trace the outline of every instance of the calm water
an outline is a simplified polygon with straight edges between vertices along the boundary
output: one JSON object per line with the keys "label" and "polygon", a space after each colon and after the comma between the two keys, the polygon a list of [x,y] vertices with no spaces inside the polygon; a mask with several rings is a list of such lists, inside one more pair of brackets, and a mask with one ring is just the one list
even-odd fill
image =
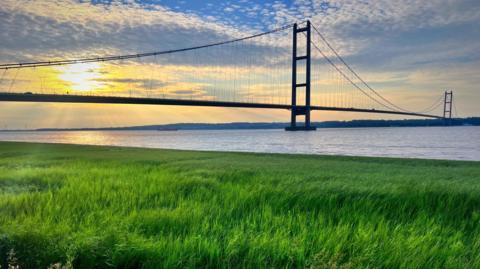
{"label": "calm water", "polygon": [[202,131],[103,131],[61,132],[22,132],[0,133],[0,141],[26,141],[60,143],[125,146],[157,148],[223,151],[267,152],[272,153],[295,153],[318,154],[397,157],[463,160],[475,160],[480,161],[480,127],[419,127],[415,128],[363,128],[341,129],[320,129],[315,132],[286,132],[282,130],[224,130]]}

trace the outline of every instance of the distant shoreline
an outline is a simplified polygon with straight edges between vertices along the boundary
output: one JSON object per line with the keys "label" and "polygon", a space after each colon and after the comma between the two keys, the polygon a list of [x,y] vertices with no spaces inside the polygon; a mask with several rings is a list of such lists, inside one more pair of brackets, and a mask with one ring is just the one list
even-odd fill
{"label": "distant shoreline", "polygon": [[[156,125],[135,126],[117,127],[83,128],[49,128],[27,129],[6,129],[0,130],[0,132],[22,132],[35,131],[39,132],[52,131],[170,131],[193,130],[234,130],[277,129],[282,129],[290,124],[286,122],[259,123],[241,122],[234,122],[232,123],[183,123]],[[318,128],[364,128],[387,127],[425,127],[446,126],[445,121],[441,119],[407,119],[405,120],[363,120],[341,121],[336,121],[316,122],[312,124]],[[480,126],[480,117],[470,117],[468,118],[461,118],[451,119],[447,126]]]}

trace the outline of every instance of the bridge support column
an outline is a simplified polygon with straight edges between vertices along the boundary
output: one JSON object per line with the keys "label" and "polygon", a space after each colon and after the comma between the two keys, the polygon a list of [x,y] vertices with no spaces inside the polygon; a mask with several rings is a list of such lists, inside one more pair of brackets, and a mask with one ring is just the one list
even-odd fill
{"label": "bridge support column", "polygon": [[453,91],[445,91],[444,104],[444,108],[443,117],[445,125],[449,125],[451,124],[452,114],[453,94]]}
{"label": "bridge support column", "polygon": [[[285,128],[288,131],[309,131],[316,130],[316,127],[311,126],[310,117],[310,101],[311,79],[311,28],[310,21],[307,21],[306,27],[302,28],[298,28],[298,24],[294,24],[293,31],[293,43],[292,66],[292,77],[291,118],[291,123],[289,127]],[[298,56],[297,53],[297,35],[300,33],[304,33],[306,37],[306,55]],[[304,62],[306,69],[305,68],[306,74],[305,83],[297,83],[297,62]],[[297,105],[297,89],[305,89],[305,105]],[[297,116],[304,116],[305,118],[304,124],[300,125],[297,125]]]}

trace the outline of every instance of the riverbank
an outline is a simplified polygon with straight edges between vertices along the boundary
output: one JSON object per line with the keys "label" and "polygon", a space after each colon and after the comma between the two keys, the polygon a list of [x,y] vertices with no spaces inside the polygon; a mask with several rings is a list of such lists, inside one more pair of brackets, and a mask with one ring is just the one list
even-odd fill
{"label": "riverbank", "polygon": [[25,268],[44,268],[53,264],[71,265],[75,268],[177,268],[194,267],[271,268],[300,267],[323,268],[399,268],[480,268],[480,162],[443,161],[377,158],[184,151],[126,148],[0,142],[0,260],[3,269],[9,263]]}

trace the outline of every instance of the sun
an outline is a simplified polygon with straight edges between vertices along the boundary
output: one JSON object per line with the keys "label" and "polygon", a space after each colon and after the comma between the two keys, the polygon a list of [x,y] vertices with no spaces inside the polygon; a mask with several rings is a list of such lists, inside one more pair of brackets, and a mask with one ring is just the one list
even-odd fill
{"label": "sun", "polygon": [[59,67],[58,70],[61,72],[58,77],[62,80],[66,82],[69,90],[80,91],[95,91],[104,86],[101,81],[102,75],[100,71],[101,65],[98,63],[80,63],[82,64],[77,64]]}

